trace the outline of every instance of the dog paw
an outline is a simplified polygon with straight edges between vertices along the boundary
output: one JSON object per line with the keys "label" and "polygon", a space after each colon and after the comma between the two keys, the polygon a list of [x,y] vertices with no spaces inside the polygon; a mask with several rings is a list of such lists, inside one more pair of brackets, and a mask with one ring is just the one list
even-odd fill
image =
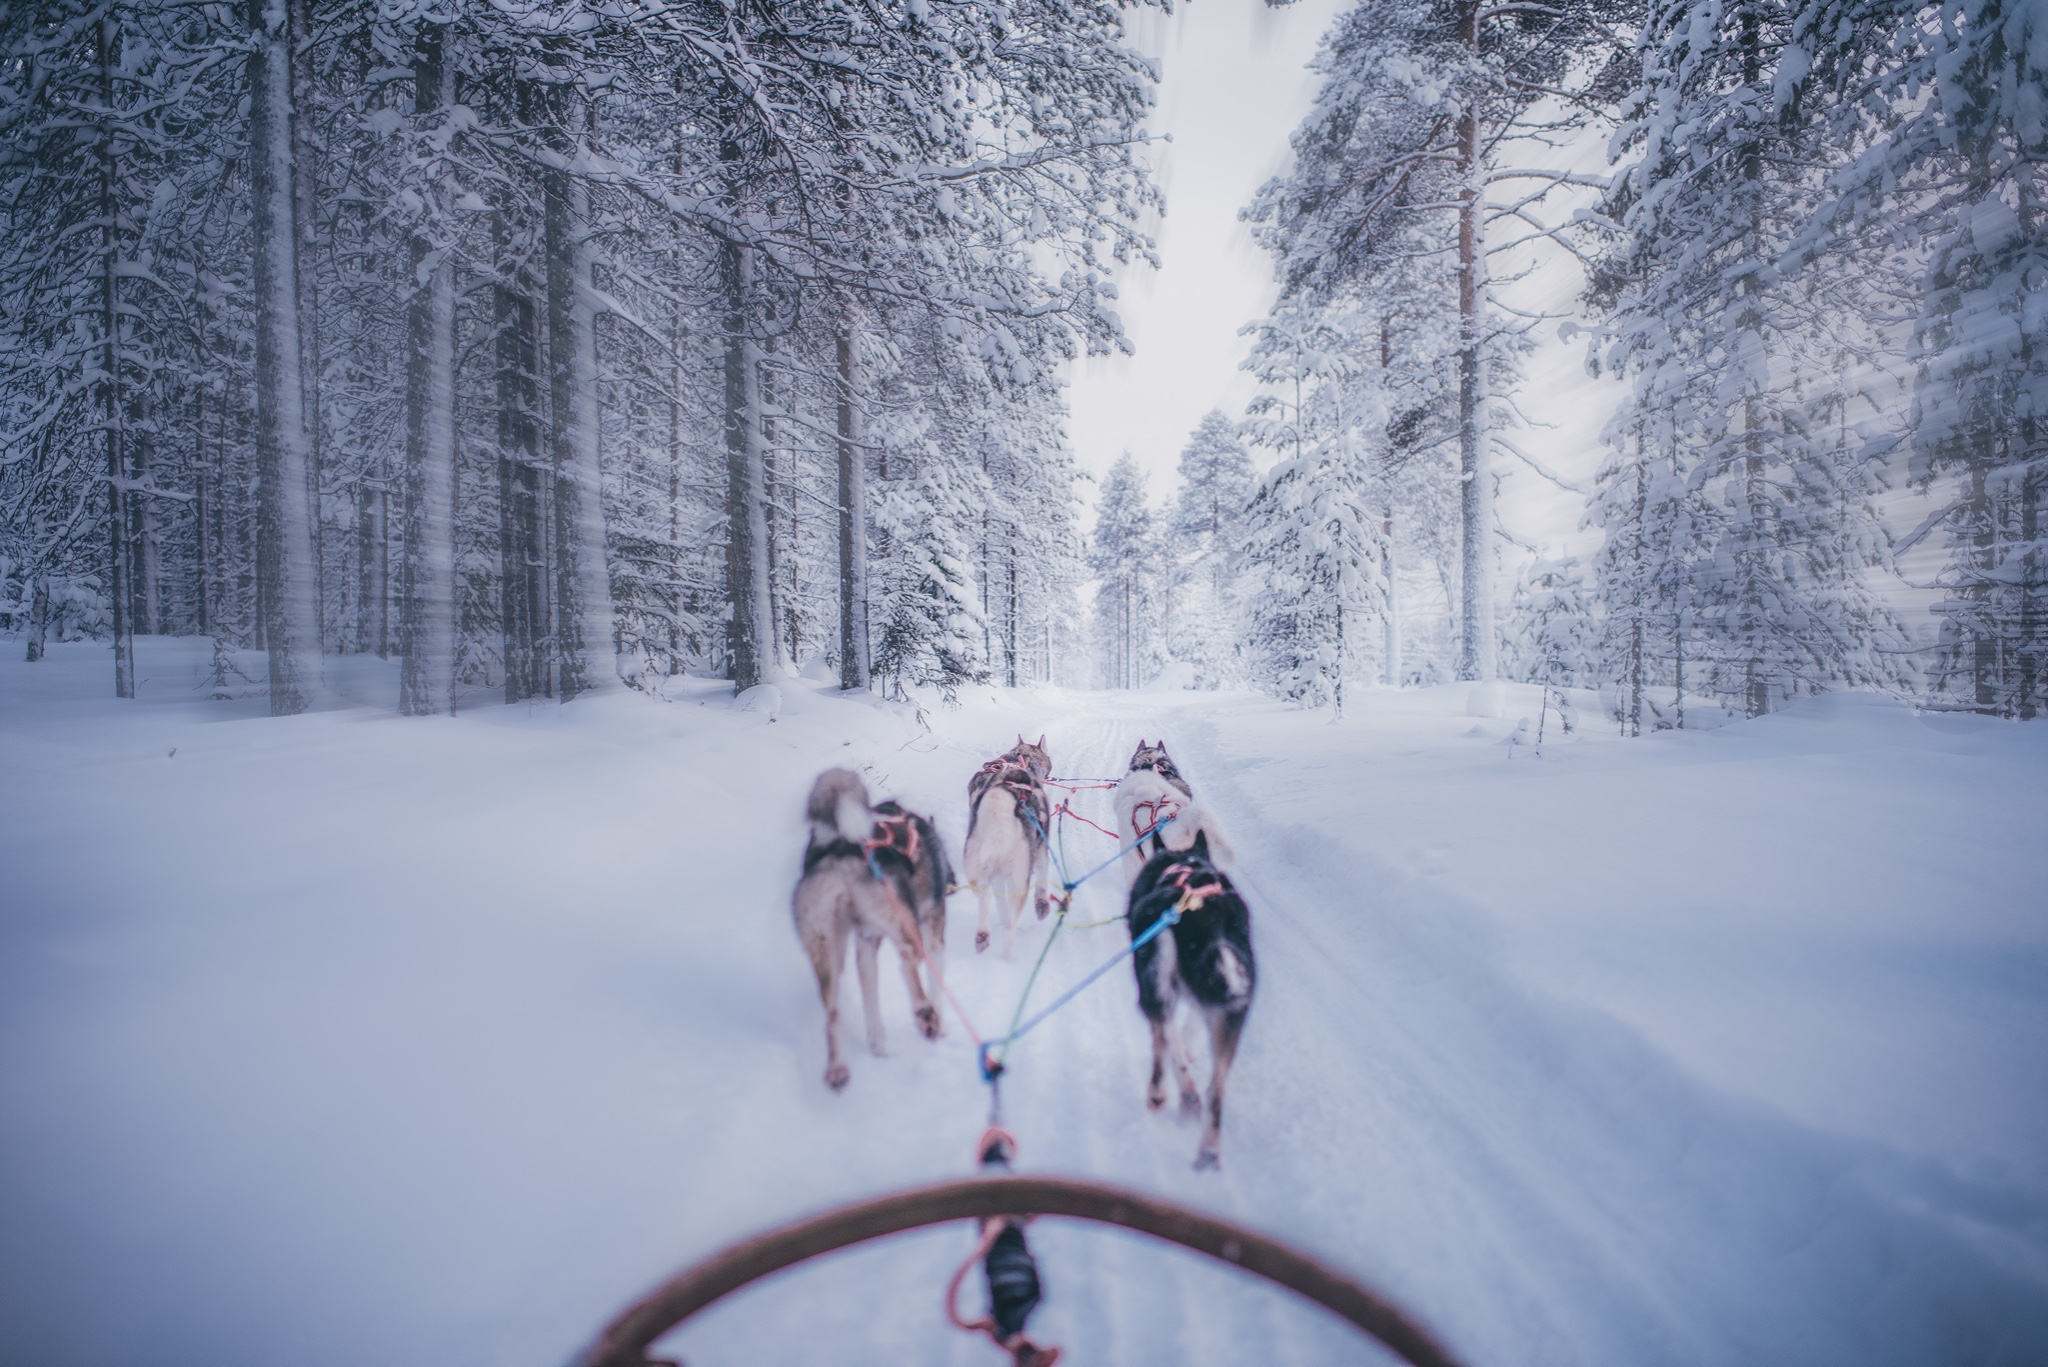
{"label": "dog paw", "polygon": [[1220,1159],[1217,1149],[1205,1145],[1198,1153],[1192,1166],[1194,1171],[1220,1170]]}
{"label": "dog paw", "polygon": [[825,1071],[824,1080],[827,1086],[835,1092],[842,1090],[847,1084],[850,1079],[850,1070],[846,1065],[841,1063],[832,1065]]}
{"label": "dog paw", "polygon": [[1166,1094],[1163,1086],[1155,1085],[1147,1089],[1146,1102],[1148,1109],[1156,1111],[1164,1107],[1166,1099]]}
{"label": "dog paw", "polygon": [[1050,906],[1050,900],[1048,894],[1041,892],[1036,895],[1035,910],[1037,918],[1042,920],[1049,914]]}
{"label": "dog paw", "polygon": [[917,1024],[921,1034],[930,1041],[939,1037],[941,1023],[939,1014],[935,1007],[929,1005],[920,1008],[915,1012]]}
{"label": "dog paw", "polygon": [[975,938],[974,946],[977,953],[985,952],[990,945],[990,934],[986,931],[977,931]]}

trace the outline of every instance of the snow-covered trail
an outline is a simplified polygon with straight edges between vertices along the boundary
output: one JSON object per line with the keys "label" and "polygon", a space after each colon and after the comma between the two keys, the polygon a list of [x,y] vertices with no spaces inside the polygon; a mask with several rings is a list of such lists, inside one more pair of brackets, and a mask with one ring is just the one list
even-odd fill
{"label": "snow-covered trail", "polygon": [[[1148,1114],[1142,1100],[1150,1063],[1149,1039],[1126,960],[1014,1046],[1002,1088],[1002,1120],[1020,1139],[1020,1170],[1087,1174],[1193,1200],[1257,1224],[1266,1189],[1296,1182],[1292,1173],[1252,1178],[1231,1152],[1242,1122],[1233,1109],[1227,1119],[1223,1173],[1192,1172],[1198,1129],[1168,1112]],[[1052,1223],[1034,1234],[1049,1292],[1033,1332],[1097,1362],[1320,1363],[1360,1352],[1356,1334],[1288,1296],[1168,1247],[1104,1229]],[[782,1361],[762,1328],[794,1313],[815,1319],[818,1334],[853,1361],[886,1361],[851,1344],[858,1339],[930,1360],[981,1363],[989,1350],[965,1337],[934,1359],[929,1316],[965,1238],[955,1230],[849,1255],[734,1299],[674,1340],[690,1361]],[[938,1143],[950,1170],[966,1172],[986,1114],[986,1095],[974,1080],[972,1050],[950,1009],[946,1039],[910,1065],[921,1075],[914,1091],[877,1078],[927,1046],[900,1033],[908,1013],[899,984],[883,976],[894,1056],[879,1062],[856,1052],[848,1098],[861,1088],[888,1087],[885,1115],[862,1120]],[[1013,958],[1001,958],[1001,931],[985,956],[972,951],[976,898],[966,891],[950,907],[949,972],[954,991],[985,1036],[1004,1032],[1054,919],[1037,922],[1027,907]],[[1034,1011],[1120,951],[1129,941],[1117,917],[1126,887],[1121,868],[1112,866],[1078,889],[1069,921],[1050,947],[1031,998]],[[1144,724],[1144,713],[1107,703],[1083,702],[1048,717],[1043,727],[1059,776],[1104,777],[1120,774]],[[1069,876],[1081,877],[1115,852],[1110,837],[1069,820],[1061,834]],[[963,829],[966,769],[954,761],[959,795],[950,808],[935,802],[945,833],[956,842]],[[1113,828],[1108,793],[1085,790],[1071,798],[1077,811]],[[1008,742],[992,735],[989,754]]]}
{"label": "snow-covered trail", "polygon": [[[1222,1173],[1193,1173],[1194,1127],[1143,1108],[1149,1041],[1123,964],[1015,1047],[1003,1102],[1026,1169],[1116,1180],[1226,1213],[1320,1253],[1400,1298],[1474,1365],[2031,1363],[2048,1341],[2048,1165],[2037,1161],[2046,943],[2021,857],[2048,767],[2041,729],[1926,726],[1895,708],[1737,736],[1637,743],[1516,765],[1452,698],[1369,694],[1344,728],[1258,700],[1192,696],[976,694],[921,728],[904,708],[793,687],[775,722],[694,684],[669,706],[629,695],[414,723],[359,709],[270,722],[189,700],[171,643],[145,642],[143,703],[88,702],[62,672],[0,663],[0,743],[17,781],[0,787],[0,1349],[40,1364],[553,1365],[646,1283],[738,1237],[836,1203],[968,1171],[988,1104],[964,1030],[917,1039],[897,975],[881,973],[890,1056],[866,1056],[850,999],[852,1085],[827,1092],[816,990],[787,918],[805,785],[821,766],[843,761],[961,838],[967,777],[982,759],[1044,729],[1061,776],[1113,777],[1140,735],[1163,738],[1231,837],[1254,913],[1261,985],[1229,1095]],[[1938,1024],[1946,1126],[1855,1124],[1854,1090],[1817,1098],[1724,1086],[1711,1049],[1580,976],[1531,975],[1527,943],[1567,957],[1591,941],[1572,916],[1701,889],[1708,921],[1779,950],[1802,942],[1732,908],[1739,893],[1790,923],[1814,880],[1855,881],[1852,918],[1793,927],[1828,953],[1869,948],[1836,932],[1867,923],[1903,947],[1880,976],[1813,978],[1858,1037],[1786,1028],[1776,1050],[1823,1080],[1916,1068],[1911,1038]],[[1095,1227],[1045,1222],[1035,1232],[1049,1295],[1033,1330],[1087,1364],[1374,1361],[1355,1334],[1285,1294],[1159,1245]],[[952,1228],[848,1252],[744,1291],[675,1337],[691,1363],[988,1363],[989,1346],[944,1326],[936,1300],[969,1235]],[[1787,857],[1739,878],[1628,826],[1624,802],[1669,806],[1704,786],[1741,812],[1789,786]],[[1013,959],[973,953],[974,896],[952,903],[948,976],[981,1029],[1002,1029],[1051,924],[1027,918]],[[1125,943],[1117,925],[1061,933],[1033,994],[1043,1004]],[[1956,815],[1898,840],[1883,805],[1900,790]],[[1120,870],[1081,889],[1076,924],[1120,911]],[[1068,857],[1078,871],[1109,855],[1110,837],[1069,823]],[[1906,1034],[1860,1039],[1897,1001],[1914,1013]],[[1922,864],[1955,900],[1923,913]],[[1739,980],[1710,965],[1685,985],[1723,992]],[[1108,794],[1084,791],[1075,805],[1108,824]],[[1469,807],[1468,833],[1418,833]]]}

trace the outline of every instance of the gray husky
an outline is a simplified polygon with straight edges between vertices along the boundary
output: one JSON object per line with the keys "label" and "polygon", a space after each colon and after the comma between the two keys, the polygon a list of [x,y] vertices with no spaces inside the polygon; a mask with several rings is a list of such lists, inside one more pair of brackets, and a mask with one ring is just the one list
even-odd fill
{"label": "gray husky", "polygon": [[848,937],[854,938],[869,1047],[877,1055],[884,1053],[884,1033],[879,1010],[878,950],[885,937],[896,946],[920,1034],[936,1039],[941,1019],[917,972],[920,963],[930,964],[934,989],[942,988],[945,894],[952,875],[933,824],[889,801],[872,807],[862,778],[851,770],[835,767],[817,777],[807,802],[809,837],[792,903],[796,928],[814,967],[826,1018],[827,1067],[823,1079],[834,1090],[844,1087],[850,1075],[839,1046],[839,994]]}

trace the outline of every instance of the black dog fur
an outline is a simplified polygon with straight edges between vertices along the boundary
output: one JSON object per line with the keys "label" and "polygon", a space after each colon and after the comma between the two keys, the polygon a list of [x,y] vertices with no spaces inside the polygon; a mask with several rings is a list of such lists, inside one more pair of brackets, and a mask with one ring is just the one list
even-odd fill
{"label": "black dog fur", "polygon": [[1168,930],[1139,948],[1133,957],[1140,1009],[1152,1027],[1154,1051],[1146,1102],[1154,1109],[1165,1105],[1165,1062],[1171,1053],[1180,1085],[1184,1113],[1203,1109],[1174,1017],[1184,997],[1208,1023],[1212,1051],[1212,1068],[1203,1138],[1195,1163],[1197,1169],[1218,1166],[1224,1086],[1246,1022],[1256,983],[1249,908],[1227,877],[1211,862],[1205,833],[1187,851],[1164,851],[1148,861],[1131,888],[1126,921],[1134,942],[1181,901],[1187,890],[1215,886]]}

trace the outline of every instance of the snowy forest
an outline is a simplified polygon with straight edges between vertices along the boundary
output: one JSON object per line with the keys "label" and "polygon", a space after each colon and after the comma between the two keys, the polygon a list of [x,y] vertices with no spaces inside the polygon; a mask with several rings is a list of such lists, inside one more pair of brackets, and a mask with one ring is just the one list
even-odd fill
{"label": "snowy forest", "polygon": [[796,1367],[1243,1367],[2003,1367],[2048,1363],[2048,720],[2048,0],[0,0],[0,1362],[55,1367]]}
{"label": "snowy forest", "polygon": [[[747,688],[803,669],[896,694],[975,682],[1250,687],[1341,710],[1344,687],[1502,678],[1599,691],[1625,732],[1685,724],[1686,709],[1750,717],[1833,687],[1913,692],[1926,706],[2034,717],[2048,687],[2048,205],[2048,15],[2024,0],[1368,1],[1340,15],[1314,62],[1320,92],[1280,174],[1243,211],[1280,282],[1276,303],[1243,334],[1261,398],[1201,422],[1160,505],[1128,460],[1087,492],[1066,435],[1066,367],[1125,347],[1114,282],[1152,260],[1163,197],[1146,149],[1159,65],[1132,45],[1118,0],[719,0],[713,3],[69,0],[7,8],[0,39],[0,621],[35,660],[50,640],[111,640],[115,695],[133,696],[136,634],[210,637],[220,691],[266,686],[273,714],[309,707],[336,656],[398,659],[402,712],[445,713],[460,699],[560,697],[697,670]],[[1517,404],[1526,355],[1564,336],[1616,396],[1594,478],[1574,481]],[[1527,468],[1583,500],[1583,555],[1518,535],[1494,498],[1506,467]],[[1581,286],[1568,311],[1526,309],[1507,297],[1533,251],[1571,261]]]}

